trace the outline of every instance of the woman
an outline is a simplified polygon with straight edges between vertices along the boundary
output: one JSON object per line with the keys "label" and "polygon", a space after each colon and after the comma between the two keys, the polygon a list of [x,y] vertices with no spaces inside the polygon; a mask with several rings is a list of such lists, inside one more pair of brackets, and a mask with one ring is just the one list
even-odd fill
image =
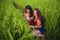
{"label": "woman", "polygon": [[[44,33],[44,27],[42,26],[42,18],[41,18],[41,13],[40,10],[38,8],[34,9],[34,13],[33,14],[34,14],[34,26],[32,28],[36,30],[32,31],[32,33],[34,36],[41,36],[44,39],[44,35],[42,35]],[[40,35],[41,34],[41,35]]]}
{"label": "woman", "polygon": [[42,19],[40,10],[37,8],[35,9],[34,10],[34,27],[31,28],[34,28],[40,32],[41,33],[45,32],[44,31],[44,28],[42,24]]}
{"label": "woman", "polygon": [[24,17],[27,22],[28,20],[29,25],[33,25],[33,11],[31,7],[31,6],[27,5],[25,8],[25,10]]}

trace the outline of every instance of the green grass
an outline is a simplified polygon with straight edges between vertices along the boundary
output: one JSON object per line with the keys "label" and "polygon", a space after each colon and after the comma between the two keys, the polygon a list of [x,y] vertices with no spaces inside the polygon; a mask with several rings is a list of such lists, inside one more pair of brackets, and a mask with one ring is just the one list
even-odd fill
{"label": "green grass", "polygon": [[[17,40],[15,39],[20,40],[35,40],[35,38],[29,33],[30,29],[28,26],[27,22],[25,21],[23,15],[22,17],[23,13],[20,11],[24,11],[25,6],[27,5],[31,5],[33,9],[35,8],[39,8],[41,12],[43,17],[44,17],[44,25],[46,32],[45,31],[47,39],[48,40],[60,40],[60,30],[59,32],[60,28],[59,30],[60,26],[60,3],[59,5],[60,1],[58,0],[0,0],[0,40]],[[12,2],[14,2],[18,4],[19,6],[20,8],[21,6],[21,10],[15,8]],[[39,40],[38,36],[36,39],[37,40]],[[29,34],[30,34],[30,35],[29,36]]]}

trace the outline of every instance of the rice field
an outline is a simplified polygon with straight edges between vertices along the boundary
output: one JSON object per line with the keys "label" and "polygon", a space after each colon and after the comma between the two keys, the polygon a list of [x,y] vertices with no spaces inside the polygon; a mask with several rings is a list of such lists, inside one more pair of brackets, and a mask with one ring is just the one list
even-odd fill
{"label": "rice field", "polygon": [[[28,27],[29,25],[28,24],[24,19],[23,15],[24,9],[26,5],[31,5],[31,6],[33,9],[34,11],[34,8],[39,8],[41,12],[44,19],[44,23],[45,31],[46,39],[49,40],[60,40],[60,1],[58,0],[0,0],[0,40],[39,40],[39,37],[34,38],[30,33],[29,30],[30,32],[30,28]],[[14,7],[13,2],[17,3],[17,4],[20,8],[20,10]]]}

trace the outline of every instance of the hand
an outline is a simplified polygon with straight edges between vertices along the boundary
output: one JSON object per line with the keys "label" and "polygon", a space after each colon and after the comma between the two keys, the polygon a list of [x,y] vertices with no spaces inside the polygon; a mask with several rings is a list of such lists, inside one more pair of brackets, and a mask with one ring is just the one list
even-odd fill
{"label": "hand", "polygon": [[33,20],[34,18],[34,16],[29,19]]}
{"label": "hand", "polygon": [[29,26],[30,28],[35,29],[34,26]]}

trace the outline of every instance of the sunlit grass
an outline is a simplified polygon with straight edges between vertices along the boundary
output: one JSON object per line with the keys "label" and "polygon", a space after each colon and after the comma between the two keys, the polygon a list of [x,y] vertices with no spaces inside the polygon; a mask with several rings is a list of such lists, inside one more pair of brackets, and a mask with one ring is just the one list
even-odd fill
{"label": "sunlit grass", "polygon": [[[60,28],[59,30],[60,26],[59,28],[60,24],[60,10],[59,6],[60,8],[59,4],[59,0],[57,3],[57,0],[28,0],[30,1],[26,0],[0,0],[0,40],[35,40],[35,38],[31,35],[29,31],[30,31],[30,28],[27,26],[29,26],[25,20],[24,21],[23,12],[22,14],[21,10],[23,11],[26,5],[31,5],[33,9],[37,7],[38,8],[39,8],[42,13],[42,15],[44,18],[44,25],[46,32],[45,31],[47,39],[48,40],[60,40],[60,30],[59,32]],[[15,8],[12,2],[12,1],[16,2],[20,7],[21,7],[23,8],[20,10]],[[37,40],[39,40],[38,36],[36,39]]]}

